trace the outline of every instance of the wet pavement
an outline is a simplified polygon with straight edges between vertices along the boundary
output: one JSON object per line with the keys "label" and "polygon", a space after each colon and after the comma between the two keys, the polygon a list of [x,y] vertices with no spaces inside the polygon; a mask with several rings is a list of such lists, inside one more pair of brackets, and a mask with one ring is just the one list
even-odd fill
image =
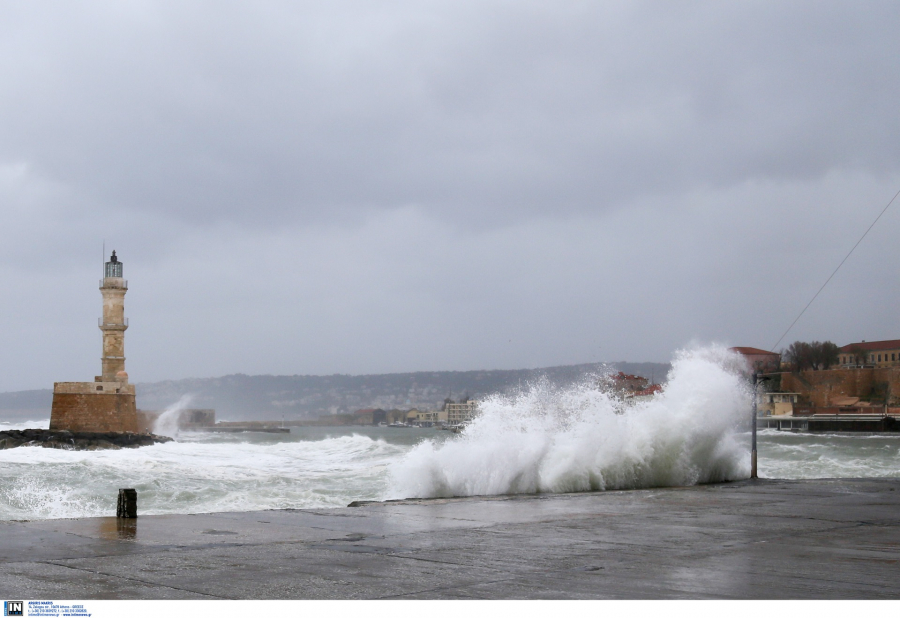
{"label": "wet pavement", "polygon": [[554,495],[424,500],[364,504],[354,508],[181,515],[142,516],[135,520],[96,518],[0,523],[0,589],[5,598],[44,599],[634,599],[711,598],[756,599],[900,599],[900,479],[790,481],[763,480],[696,487]]}

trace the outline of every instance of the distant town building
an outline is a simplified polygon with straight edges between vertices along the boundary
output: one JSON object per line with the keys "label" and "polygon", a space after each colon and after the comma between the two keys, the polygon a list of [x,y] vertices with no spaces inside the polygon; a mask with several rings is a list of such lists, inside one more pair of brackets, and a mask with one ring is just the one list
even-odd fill
{"label": "distant town building", "polygon": [[643,401],[652,399],[655,395],[662,392],[663,388],[660,384],[653,384],[645,388],[625,396],[629,400],[635,402]]}
{"label": "distant town building", "polygon": [[744,357],[748,364],[750,370],[759,373],[774,373],[780,370],[781,359],[780,354],[762,349],[751,347],[737,346],[728,349],[737,353]]}
{"label": "distant town building", "polygon": [[624,373],[620,371],[618,373],[611,376],[611,382],[614,390],[624,395],[633,395],[646,389],[650,380],[641,376]]}
{"label": "distant town building", "polygon": [[846,345],[839,349],[839,365],[844,368],[866,366],[884,367],[900,365],[900,340],[886,340],[869,342],[863,341]]}
{"label": "distant town building", "polygon": [[375,408],[368,408],[356,410],[353,414],[355,420],[354,424],[363,425],[376,425],[379,423],[374,419]]}
{"label": "distant town building", "polygon": [[422,426],[432,426],[438,423],[441,415],[440,411],[418,411],[415,421]]}
{"label": "distant town building", "polygon": [[470,400],[462,403],[447,403],[445,407],[445,411],[447,415],[447,423],[451,425],[457,425],[466,423],[472,420],[478,414],[478,402]]}

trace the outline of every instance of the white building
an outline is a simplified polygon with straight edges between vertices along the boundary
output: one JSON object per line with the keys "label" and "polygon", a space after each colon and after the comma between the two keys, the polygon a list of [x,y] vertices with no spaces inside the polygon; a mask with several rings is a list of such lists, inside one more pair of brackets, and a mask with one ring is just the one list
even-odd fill
{"label": "white building", "polygon": [[800,393],[790,392],[767,392],[761,393],[758,403],[757,412],[758,416],[772,416],[791,415],[793,411],[793,405],[798,402]]}
{"label": "white building", "polygon": [[463,403],[446,403],[447,421],[449,425],[457,425],[464,424],[472,420],[478,413],[478,401],[470,401]]}

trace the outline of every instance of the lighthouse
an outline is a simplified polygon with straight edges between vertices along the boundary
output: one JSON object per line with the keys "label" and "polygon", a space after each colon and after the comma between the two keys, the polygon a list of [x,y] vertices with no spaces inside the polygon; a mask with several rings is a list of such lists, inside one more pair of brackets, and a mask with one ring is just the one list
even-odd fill
{"label": "lighthouse", "polygon": [[123,265],[113,250],[108,262],[104,263],[103,277],[100,284],[103,305],[102,314],[98,322],[102,335],[101,375],[95,377],[94,382],[54,382],[50,429],[83,432],[137,432],[139,425],[135,402],[135,387],[128,383],[128,375],[125,370],[124,337],[128,322],[124,315],[124,298],[129,285],[123,276]]}
{"label": "lighthouse", "polygon": [[128,288],[127,282],[123,277],[123,264],[113,251],[109,260],[104,264],[104,277],[101,282],[100,289],[103,299],[102,316],[99,320],[99,327],[102,332],[102,375],[95,378],[96,382],[118,382],[127,383],[128,377],[125,368],[124,343],[124,334],[129,325],[124,315],[124,298]]}

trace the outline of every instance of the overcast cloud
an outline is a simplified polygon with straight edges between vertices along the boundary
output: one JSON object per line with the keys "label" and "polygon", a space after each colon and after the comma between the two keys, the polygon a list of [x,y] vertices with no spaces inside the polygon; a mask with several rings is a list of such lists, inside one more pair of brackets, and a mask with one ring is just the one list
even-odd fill
{"label": "overcast cloud", "polygon": [[[91,379],[99,370],[101,245],[119,252],[128,279],[126,355],[132,382],[238,373],[313,374],[528,367],[598,361],[663,361],[693,340],[770,348],[900,186],[900,38],[897,2],[481,2],[191,2],[3,3],[0,7],[0,286],[0,391],[50,387],[54,381]],[[895,204],[786,339],[829,339],[838,342],[898,338],[900,204]]]}

